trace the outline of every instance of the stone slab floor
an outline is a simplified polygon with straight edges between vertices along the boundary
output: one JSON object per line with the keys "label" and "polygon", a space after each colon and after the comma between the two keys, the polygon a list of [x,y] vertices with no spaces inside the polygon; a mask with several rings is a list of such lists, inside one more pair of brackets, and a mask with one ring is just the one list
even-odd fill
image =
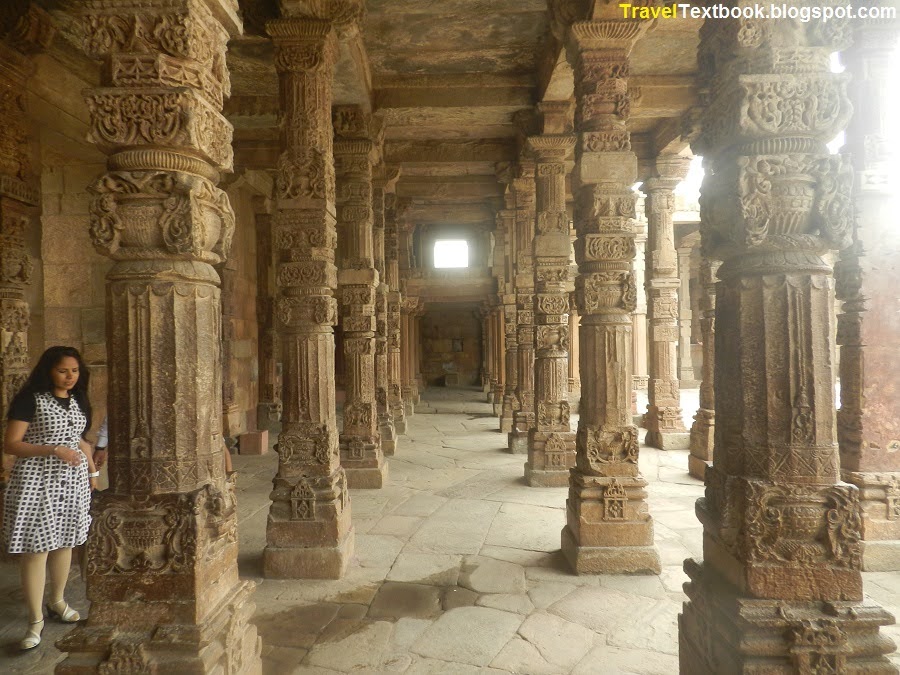
{"label": "stone slab floor", "polygon": [[[353,491],[352,510],[357,553],[345,578],[338,581],[271,581],[260,578],[269,492],[278,457],[271,453],[258,457],[235,457],[239,488],[241,574],[258,581],[256,621],[263,640],[264,672],[272,674],[387,673],[668,674],[677,673],[677,618],[683,599],[682,559],[701,554],[701,529],[693,513],[693,501],[702,494],[702,484],[687,475],[687,452],[662,452],[642,447],[641,468],[650,485],[650,509],[655,521],[655,539],[664,566],[662,576],[575,576],[568,572],[558,551],[567,490],[527,488],[522,478],[524,457],[505,452],[506,441],[480,391],[459,389],[427,389],[390,464],[390,484],[380,491]],[[43,646],[23,655],[15,650],[25,622],[15,562],[4,562],[0,569],[0,673],[49,673],[61,656],[52,644],[67,628],[48,622]],[[866,592],[891,611],[900,615],[900,573],[865,574]],[[69,597],[75,607],[86,609],[83,583],[73,576]],[[687,425],[697,405],[697,390],[683,392]],[[885,631],[900,643],[900,628]]]}

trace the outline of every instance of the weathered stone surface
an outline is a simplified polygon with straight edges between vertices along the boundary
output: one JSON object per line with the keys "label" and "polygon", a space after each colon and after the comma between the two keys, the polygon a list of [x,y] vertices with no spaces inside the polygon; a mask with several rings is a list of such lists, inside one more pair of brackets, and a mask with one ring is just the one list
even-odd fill
{"label": "weathered stone surface", "polygon": [[428,628],[413,646],[412,651],[426,657],[480,666],[487,666],[515,633],[523,621],[520,616],[494,609],[481,607],[462,607],[447,612]]}
{"label": "weathered stone surface", "polygon": [[510,594],[521,593],[525,591],[525,581],[524,572],[521,566],[515,564],[477,556],[470,556],[465,559],[460,574],[459,581],[460,585],[480,593],[499,593]]}
{"label": "weathered stone surface", "polygon": [[574,668],[591,648],[595,635],[592,631],[551,614],[543,613],[534,613],[529,616],[518,629],[518,634],[536,647],[543,659],[563,672],[567,672]]}
{"label": "weathered stone surface", "polygon": [[404,617],[419,618],[431,618],[437,616],[441,610],[441,594],[439,589],[433,586],[398,582],[385,582],[378,591],[369,609],[368,616],[372,618],[383,618],[396,619]]}

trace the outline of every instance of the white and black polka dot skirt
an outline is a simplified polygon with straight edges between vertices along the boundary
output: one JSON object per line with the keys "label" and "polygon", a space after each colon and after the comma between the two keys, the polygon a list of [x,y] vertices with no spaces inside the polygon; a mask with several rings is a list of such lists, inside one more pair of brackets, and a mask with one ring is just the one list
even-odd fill
{"label": "white and black polka dot skirt", "polygon": [[[70,466],[54,456],[44,457],[17,458],[5,493],[3,521],[3,541],[8,553],[41,552],[76,546],[85,543],[91,519],[89,514],[90,498],[87,458],[83,456],[80,466]],[[23,440],[28,443],[43,445],[62,445],[78,449],[78,441],[85,427],[86,419],[73,397],[67,410],[49,394],[37,394],[34,421],[29,425]]]}

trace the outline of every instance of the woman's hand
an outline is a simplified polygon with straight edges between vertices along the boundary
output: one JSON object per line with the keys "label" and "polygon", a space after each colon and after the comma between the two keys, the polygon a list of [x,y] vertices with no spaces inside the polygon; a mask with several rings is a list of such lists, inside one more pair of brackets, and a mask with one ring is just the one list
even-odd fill
{"label": "woman's hand", "polygon": [[83,454],[80,450],[76,450],[62,445],[58,445],[53,448],[52,454],[65,463],[71,466],[79,466],[82,460]]}
{"label": "woman's hand", "polygon": [[97,486],[97,478],[92,476],[89,476],[89,481],[90,489],[91,491],[95,491]]}

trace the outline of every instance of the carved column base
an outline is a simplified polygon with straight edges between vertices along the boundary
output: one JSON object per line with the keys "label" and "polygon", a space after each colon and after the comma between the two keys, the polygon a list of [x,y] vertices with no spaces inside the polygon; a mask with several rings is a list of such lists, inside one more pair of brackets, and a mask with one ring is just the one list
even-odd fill
{"label": "carved column base", "polygon": [[550,432],[533,430],[529,433],[527,450],[528,458],[524,468],[526,484],[533,487],[567,487],[569,482],[570,469],[574,467],[576,455],[575,444],[575,432]]}
{"label": "carved column base", "polygon": [[402,395],[404,411],[407,417],[412,417],[415,413],[415,396],[413,392],[413,388],[410,386],[406,386],[402,388]]}
{"label": "carved column base", "polygon": [[864,602],[793,602],[778,600],[744,598],[708,566],[689,558],[683,566],[691,581],[684,586],[689,599],[679,617],[680,655],[680,672],[693,675],[764,674],[864,673],[868,675],[895,674],[898,670],[884,657],[895,649],[893,641],[879,633],[879,627],[893,623],[893,617],[881,608]]}
{"label": "carved column base", "polygon": [[380,489],[387,482],[388,472],[388,466],[385,462],[383,452],[377,439],[374,441],[351,437],[340,439],[341,464],[344,470],[349,488],[358,489]]}
{"label": "carved column base", "polygon": [[683,423],[681,415],[683,411],[679,407],[664,407],[648,406],[648,410],[643,419],[643,425],[647,430],[645,444],[649,446],[664,450],[685,450],[689,448],[690,442],[690,435]]}
{"label": "carved column base", "polygon": [[523,455],[528,453],[529,434],[529,430],[520,430],[514,429],[508,433],[508,444],[507,449],[510,454],[521,454]]}
{"label": "carved column base", "polygon": [[711,465],[713,456],[715,424],[715,414],[714,410],[699,408],[695,414],[693,423],[690,432],[689,474],[703,481],[707,468]]}
{"label": "carved column base", "polygon": [[255,584],[238,579],[234,484],[231,478],[222,492],[211,486],[188,493],[136,497],[104,492],[94,496],[92,536],[88,540],[88,597],[92,604],[89,619],[56,643],[59,649],[69,654],[56,672],[72,675],[90,672],[261,673],[261,643],[251,619],[255,610],[252,595]]}
{"label": "carved column base", "polygon": [[570,474],[569,496],[567,500],[567,524],[562,532],[561,545],[563,553],[572,569],[578,574],[612,573],[657,574],[661,572],[660,558],[653,544],[653,524],[647,508],[646,482],[640,477],[608,477],[586,476],[573,470]]}
{"label": "carved column base", "polygon": [[352,528],[345,474],[341,469],[335,475],[318,479],[303,479],[293,484],[279,477],[273,481],[272,504],[267,524],[267,544],[263,554],[263,573],[266,578],[338,579],[345,573],[354,549],[354,532]]}
{"label": "carved column base", "polygon": [[402,401],[392,404],[392,415],[394,422],[394,428],[397,435],[406,434],[407,430],[407,426],[405,408],[405,402],[401,400]]}
{"label": "carved column base", "polygon": [[489,402],[492,403],[494,416],[500,417],[502,412],[503,398],[503,386],[498,382],[494,382],[492,386]]}
{"label": "carved column base", "polygon": [[[251,598],[256,584],[248,581],[239,581],[229,594],[202,624],[170,624],[163,630],[156,629],[124,631],[120,625],[135,625],[130,623],[102,625],[94,619],[94,605],[88,621],[57,641],[56,647],[70,655],[53,671],[62,675],[81,675],[85,673],[108,672],[233,673],[237,675],[256,675],[262,673],[261,655],[261,641],[251,620],[256,608]],[[142,613],[152,613],[152,604],[137,603]]]}
{"label": "carved column base", "polygon": [[862,472],[842,471],[842,480],[858,487],[862,518],[862,539],[861,543],[862,569],[870,572],[900,571],[900,472]]}
{"label": "carved column base", "polygon": [[396,431],[393,424],[393,420],[385,415],[383,419],[379,419],[379,431],[381,439],[381,445],[383,456],[393,456],[396,449]]}
{"label": "carved column base", "polygon": [[502,404],[500,419],[500,429],[501,433],[508,433],[514,430],[514,416],[518,403],[513,394],[504,394]]}

